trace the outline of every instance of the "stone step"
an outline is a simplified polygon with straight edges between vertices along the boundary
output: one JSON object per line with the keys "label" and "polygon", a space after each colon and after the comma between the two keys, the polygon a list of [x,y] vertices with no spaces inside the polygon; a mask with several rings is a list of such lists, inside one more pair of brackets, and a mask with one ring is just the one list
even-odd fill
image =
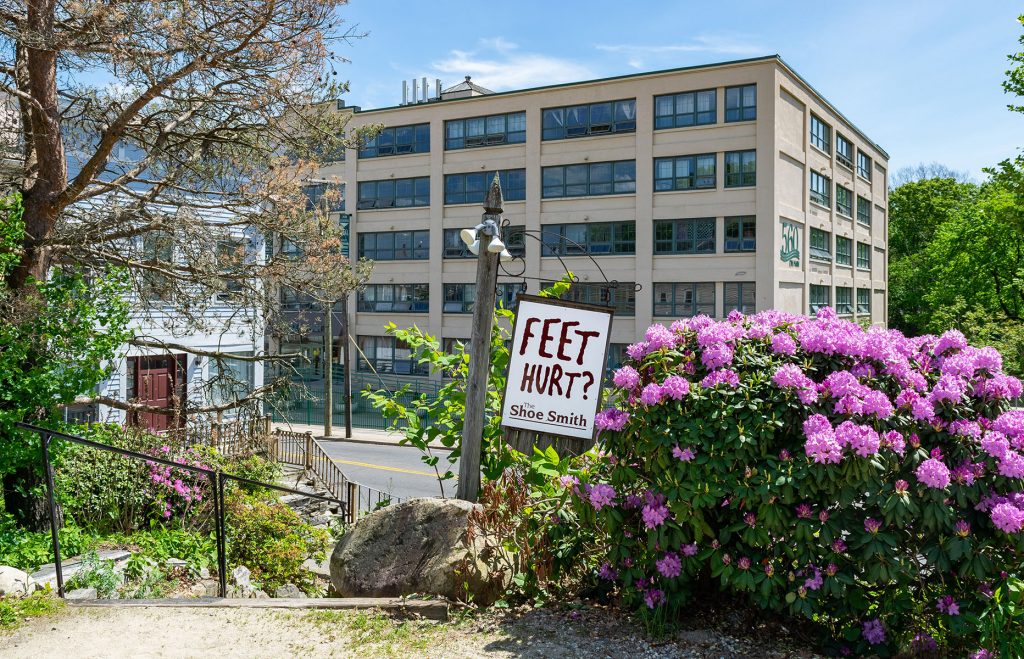
{"label": "stone step", "polygon": [[[56,569],[55,564],[51,563],[42,566],[30,576],[41,588],[48,584],[53,590],[57,590]],[[125,550],[101,550],[96,553],[100,560],[113,562],[115,569],[121,568],[133,554],[129,551]],[[82,555],[62,560],[62,574],[65,584],[82,569]]]}

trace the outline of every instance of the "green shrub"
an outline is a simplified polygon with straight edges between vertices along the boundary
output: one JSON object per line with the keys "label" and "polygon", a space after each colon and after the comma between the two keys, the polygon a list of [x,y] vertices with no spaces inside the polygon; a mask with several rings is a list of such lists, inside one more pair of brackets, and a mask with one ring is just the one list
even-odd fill
{"label": "green shrub", "polygon": [[63,600],[57,598],[50,589],[42,591],[37,591],[23,598],[7,597],[0,597],[0,628],[9,630],[16,627],[27,618],[49,615],[61,610],[63,606]]}
{"label": "green shrub", "polygon": [[[225,473],[255,481],[272,484],[276,483],[282,472],[281,464],[269,460],[259,455],[254,454],[249,456],[229,460],[224,468]],[[236,483],[239,488],[250,494],[261,493],[270,496],[275,496],[271,490],[244,483]]]}
{"label": "green shrub", "polygon": [[66,591],[83,588],[95,588],[99,598],[110,598],[116,594],[124,583],[124,579],[114,569],[112,561],[101,559],[94,551],[82,556],[81,568],[74,576],[69,579],[66,585]]}
{"label": "green shrub", "polygon": [[[0,513],[0,565],[8,565],[31,573],[42,565],[54,562],[51,533],[47,532],[30,532],[16,527],[11,518]],[[59,530],[59,538],[63,557],[76,556],[94,547],[98,539],[87,534],[79,526],[69,525]]]}
{"label": "green shrub", "polygon": [[996,350],[971,348],[958,332],[909,340],[899,333],[863,329],[825,309],[814,319],[771,312],[717,322],[703,316],[649,329],[644,342],[629,347],[630,362],[616,373],[617,409],[601,412],[596,422],[609,453],[606,478],[594,477],[578,493],[579,514],[596,523],[610,546],[601,576],[620,585],[625,602],[656,620],[665,620],[707,582],[766,607],[819,621],[839,649],[861,653],[917,652],[936,644],[953,653],[973,652],[981,641],[977,617],[990,610],[990,593],[1021,574],[1024,548],[1024,411],[1007,411],[1009,401],[1021,395],[1021,383],[1003,374]]}
{"label": "green shrub", "polygon": [[259,497],[235,489],[226,496],[226,517],[228,560],[230,565],[243,565],[250,569],[253,581],[269,592],[287,583],[293,583],[309,595],[316,595],[316,580],[314,575],[302,568],[302,563],[310,558],[322,561],[329,541],[328,532],[305,523],[291,508],[278,502],[268,502]]}

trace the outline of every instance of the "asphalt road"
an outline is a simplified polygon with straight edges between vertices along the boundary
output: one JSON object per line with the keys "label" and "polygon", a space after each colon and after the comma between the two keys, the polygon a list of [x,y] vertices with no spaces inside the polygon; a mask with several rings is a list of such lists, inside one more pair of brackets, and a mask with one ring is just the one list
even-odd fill
{"label": "asphalt road", "polygon": [[[320,440],[321,445],[349,480],[371,487],[400,498],[421,497],[435,497],[440,495],[441,487],[433,469],[420,460],[421,454],[418,448],[325,440]],[[437,467],[442,473],[448,468],[447,451],[438,451],[434,453],[440,457]],[[457,481],[453,478],[444,482],[444,496],[454,496]],[[454,473],[458,473],[458,462],[450,468]]]}

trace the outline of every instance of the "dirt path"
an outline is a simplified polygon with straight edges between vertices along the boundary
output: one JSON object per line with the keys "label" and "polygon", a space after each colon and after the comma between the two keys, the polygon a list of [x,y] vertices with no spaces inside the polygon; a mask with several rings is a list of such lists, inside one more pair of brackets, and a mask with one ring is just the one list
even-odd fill
{"label": "dirt path", "polygon": [[0,635],[0,657],[50,658],[195,657],[222,659],[234,657],[554,657],[786,657],[814,657],[787,640],[746,639],[711,630],[682,631],[672,640],[654,642],[644,639],[635,627],[604,609],[540,610],[516,614],[487,614],[456,618],[445,623],[395,620],[381,614],[344,611],[284,611],[280,610],[139,608],[116,609],[69,608],[56,617],[33,620],[9,636]]}

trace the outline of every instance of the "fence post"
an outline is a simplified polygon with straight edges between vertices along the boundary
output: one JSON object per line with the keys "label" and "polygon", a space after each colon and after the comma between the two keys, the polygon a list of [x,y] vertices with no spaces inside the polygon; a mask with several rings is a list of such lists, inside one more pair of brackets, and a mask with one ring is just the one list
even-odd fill
{"label": "fence post", "polygon": [[305,453],[304,462],[304,468],[308,470],[312,470],[313,441],[313,436],[311,431],[306,431]]}
{"label": "fence post", "polygon": [[346,483],[347,491],[347,514],[349,523],[353,523],[357,520],[358,506],[358,484],[351,482]]}
{"label": "fence post", "polygon": [[226,513],[225,506],[223,472],[217,471],[216,476],[214,496],[218,518],[217,531],[218,565],[220,598],[227,598],[227,570],[226,547]]}
{"label": "fence post", "polygon": [[55,561],[55,570],[59,597],[63,598],[65,594],[59,540],[57,512],[57,508],[55,500],[53,471],[49,455],[49,446],[51,435],[44,433],[40,433],[41,446],[47,491],[47,496],[50,515],[51,538]]}

